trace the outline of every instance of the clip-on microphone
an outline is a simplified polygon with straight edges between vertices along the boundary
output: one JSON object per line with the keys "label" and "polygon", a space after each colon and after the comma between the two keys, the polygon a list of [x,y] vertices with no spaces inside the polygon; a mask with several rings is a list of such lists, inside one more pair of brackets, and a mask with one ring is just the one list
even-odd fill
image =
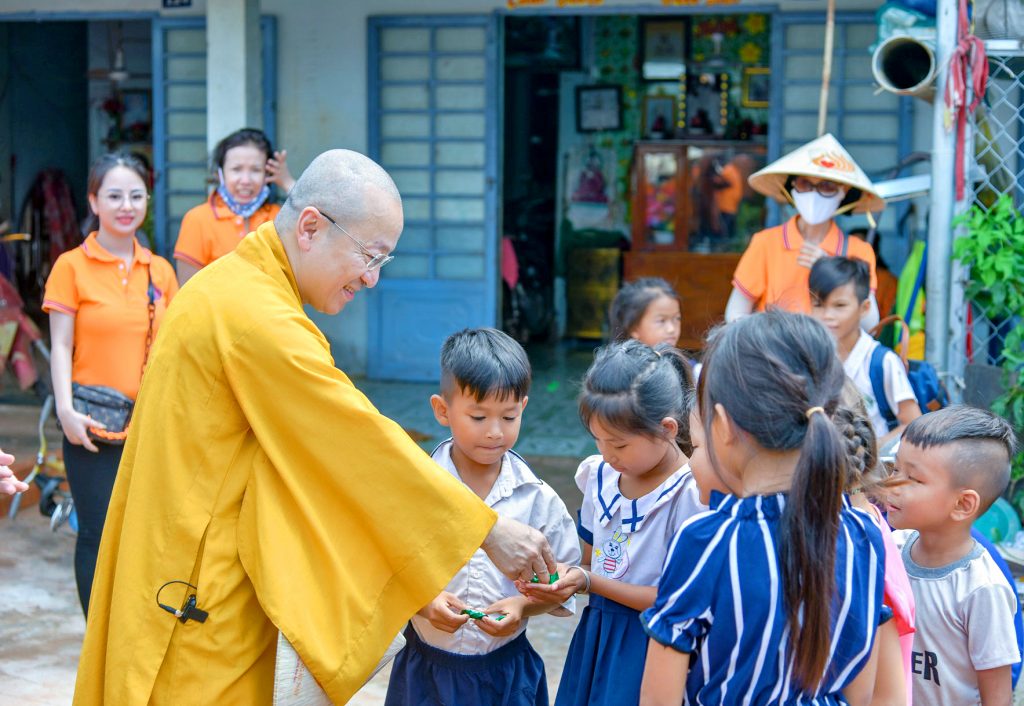
{"label": "clip-on microphone", "polygon": [[160,608],[173,615],[183,624],[190,620],[194,620],[200,623],[204,623],[208,616],[208,612],[202,610],[197,607],[197,599],[195,593],[189,594],[180,609],[176,609],[160,602],[160,593],[168,586],[172,584],[182,584],[194,590],[199,590],[195,586],[184,581],[174,580],[166,583],[158,589],[156,600],[157,604]]}

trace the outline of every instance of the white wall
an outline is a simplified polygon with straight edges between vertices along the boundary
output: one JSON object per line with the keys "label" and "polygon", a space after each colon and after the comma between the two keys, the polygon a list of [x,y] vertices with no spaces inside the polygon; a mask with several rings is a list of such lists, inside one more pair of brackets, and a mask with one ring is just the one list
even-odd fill
{"label": "white wall", "polygon": [[[317,153],[338,146],[365,152],[367,144],[367,20],[370,15],[475,14],[506,11],[508,0],[349,0],[261,0],[261,13],[278,17],[278,115],[277,142],[288,151],[291,170],[297,175]],[[314,317],[331,340],[338,363],[347,370],[357,374],[364,371],[368,329],[366,299],[358,297],[339,317]],[[87,11],[136,11],[173,17],[205,13],[207,0],[194,0],[193,7],[185,10],[161,10],[161,0],[90,0]],[[80,0],[0,0],[0,20],[5,12],[49,12],[82,13],[85,9]],[[650,13],[667,10],[654,0],[606,0],[597,12]],[[782,11],[824,11],[824,1],[784,0],[776,4]],[[743,0],[735,5],[689,8],[720,13],[741,11],[748,6],[764,7],[771,4]],[[877,0],[838,0],[839,10],[875,10]],[[567,14],[583,14],[589,8],[556,8],[556,0],[548,0],[544,10]]]}

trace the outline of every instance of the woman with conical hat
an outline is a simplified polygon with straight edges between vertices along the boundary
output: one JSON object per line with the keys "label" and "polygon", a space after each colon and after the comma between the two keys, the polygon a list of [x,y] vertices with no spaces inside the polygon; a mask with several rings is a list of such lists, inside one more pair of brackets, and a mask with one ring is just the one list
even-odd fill
{"label": "woman with conical hat", "polygon": [[810,269],[819,258],[840,255],[863,260],[869,264],[871,284],[871,309],[862,325],[871,328],[878,320],[878,311],[874,293],[877,287],[874,253],[869,245],[860,239],[847,237],[836,225],[834,217],[848,212],[869,213],[883,210],[886,202],[877,195],[870,181],[849,154],[831,134],[827,134],[793,151],[748,178],[753,189],[781,203],[793,205],[798,213],[781,225],[763,230],[753,236],[734,273],[733,288],[726,310],[726,321],[730,322],[741,316],[773,306],[796,312],[809,313],[811,304],[808,283]]}

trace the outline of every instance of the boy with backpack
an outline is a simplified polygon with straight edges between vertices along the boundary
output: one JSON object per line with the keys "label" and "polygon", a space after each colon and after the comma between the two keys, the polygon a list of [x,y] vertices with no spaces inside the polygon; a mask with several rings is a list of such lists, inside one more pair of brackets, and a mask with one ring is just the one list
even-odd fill
{"label": "boy with backpack", "polygon": [[809,280],[813,316],[828,328],[836,341],[838,354],[843,363],[846,374],[861,392],[880,447],[884,448],[901,435],[907,424],[922,415],[917,397],[900,358],[861,329],[861,319],[870,308],[869,273],[867,265],[859,260],[843,257],[820,258],[811,269]]}

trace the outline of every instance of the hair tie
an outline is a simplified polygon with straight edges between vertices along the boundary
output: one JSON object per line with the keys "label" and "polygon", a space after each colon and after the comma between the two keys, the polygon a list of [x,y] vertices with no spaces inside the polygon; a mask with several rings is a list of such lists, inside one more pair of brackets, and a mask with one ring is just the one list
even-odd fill
{"label": "hair tie", "polygon": [[810,420],[813,414],[817,413],[821,413],[827,417],[827,415],[824,408],[820,406],[816,406],[807,410],[805,413],[806,419]]}

